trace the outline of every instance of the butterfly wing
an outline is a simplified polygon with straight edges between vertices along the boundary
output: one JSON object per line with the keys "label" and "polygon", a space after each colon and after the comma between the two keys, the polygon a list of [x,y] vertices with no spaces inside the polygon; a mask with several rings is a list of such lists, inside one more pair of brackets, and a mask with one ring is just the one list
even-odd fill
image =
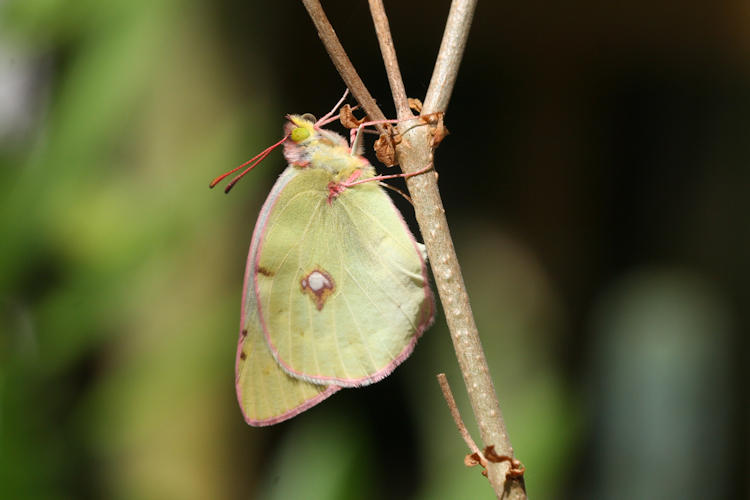
{"label": "butterfly wing", "polygon": [[318,384],[349,387],[368,384],[384,378],[411,353],[418,337],[431,324],[434,313],[434,301],[429,287],[423,248],[417,243],[387,194],[374,181],[350,187],[333,199],[329,199],[329,185],[333,175],[320,167],[298,170],[286,184],[267,214],[263,227],[256,228],[262,235],[254,264],[258,319],[272,354],[285,371],[297,378]]}
{"label": "butterfly wing", "polygon": [[[259,245],[259,233],[256,229],[251,245],[245,277],[240,338],[239,339],[236,361],[236,388],[239,403],[246,421],[251,425],[258,426],[271,425],[293,417],[318,403],[337,391],[338,387],[315,384],[292,377],[282,370],[271,354],[265,341],[258,317],[257,302],[254,285],[254,268],[248,264],[253,261]],[[275,198],[294,172],[288,170],[276,183],[261,211],[256,228],[261,226],[268,213],[267,207],[272,206]]]}

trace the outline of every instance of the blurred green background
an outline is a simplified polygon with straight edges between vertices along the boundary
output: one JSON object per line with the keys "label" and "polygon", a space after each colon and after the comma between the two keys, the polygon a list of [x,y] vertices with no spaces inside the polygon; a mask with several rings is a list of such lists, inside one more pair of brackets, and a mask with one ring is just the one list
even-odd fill
{"label": "blurred green background", "polygon": [[[244,261],[258,209],[284,162],[276,152],[227,196],[207,188],[208,181],[279,139],[285,112],[324,114],[344,90],[300,3],[188,0],[6,0],[0,3],[0,498],[41,499],[381,499],[474,499],[494,497],[478,470],[463,467],[465,449],[441,397],[434,374],[446,371],[466,420],[472,420],[444,321],[439,318],[408,361],[381,384],[341,393],[288,422],[260,430],[246,426],[234,399],[233,372]],[[745,2],[481,2],[446,122],[451,131],[435,157],[446,209],[516,455],[526,464],[528,493],[534,498],[748,498],[750,494],[748,356],[750,320],[750,195],[750,10]],[[448,1],[386,2],[409,96],[422,98],[426,90],[448,8]],[[354,63],[387,114],[394,114],[366,2],[327,1],[324,6]],[[396,201],[413,227],[412,209]]]}

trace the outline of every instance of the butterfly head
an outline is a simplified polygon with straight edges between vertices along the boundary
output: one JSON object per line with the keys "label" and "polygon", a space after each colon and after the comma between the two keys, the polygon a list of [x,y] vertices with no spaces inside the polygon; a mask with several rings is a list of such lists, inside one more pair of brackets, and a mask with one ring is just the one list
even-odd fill
{"label": "butterfly head", "polygon": [[316,120],[314,116],[310,114],[306,114],[302,115],[288,115],[288,122],[285,128],[285,132],[289,135],[289,138],[293,143],[303,145],[314,139],[317,134],[317,131],[315,127]]}
{"label": "butterfly head", "polygon": [[289,163],[301,166],[307,165],[310,161],[310,148],[313,147],[320,135],[318,130],[315,126],[316,120],[314,116],[310,114],[302,115],[287,115],[288,120],[284,129],[285,135],[288,139],[284,142],[284,156]]}

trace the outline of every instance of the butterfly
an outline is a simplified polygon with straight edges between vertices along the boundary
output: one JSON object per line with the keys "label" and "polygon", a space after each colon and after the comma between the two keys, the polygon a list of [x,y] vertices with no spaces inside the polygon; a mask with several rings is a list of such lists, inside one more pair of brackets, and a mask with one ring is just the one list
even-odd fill
{"label": "butterfly", "polygon": [[236,359],[236,393],[245,420],[252,426],[272,425],[296,416],[343,388],[363,386],[382,380],[410,355],[419,337],[434,322],[435,302],[429,285],[425,247],[417,242],[389,196],[379,184],[374,168],[343,136],[321,127],[333,120],[333,110],[317,122],[312,115],[287,115],[284,138],[235,170],[216,178],[212,185],[247,164],[251,166],[231,182],[226,190],[282,143],[288,165],[274,185],[260,211],[251,240],[244,278],[240,331]]}

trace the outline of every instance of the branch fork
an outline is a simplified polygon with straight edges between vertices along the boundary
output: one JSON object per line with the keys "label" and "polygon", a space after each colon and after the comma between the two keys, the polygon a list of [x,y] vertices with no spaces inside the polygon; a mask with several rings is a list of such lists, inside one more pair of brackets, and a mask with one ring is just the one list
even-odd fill
{"label": "branch fork", "polygon": [[[474,444],[469,446],[479,463],[486,467],[487,476],[498,498],[526,499],[523,478],[523,466],[515,459],[478,333],[454,248],[437,184],[437,174],[433,168],[421,175],[413,175],[405,180],[411,195],[417,220],[423,237],[464,381],[483,442],[487,444],[483,452]],[[433,165],[434,149],[447,132],[441,119],[432,127],[410,127],[414,118],[410,106],[417,103],[407,98],[382,0],[368,0],[397,113],[401,143],[394,144],[395,154],[392,160],[397,161],[406,175],[424,171],[426,165]],[[453,0],[431,81],[421,109],[422,116],[445,111],[451,95],[465,47],[477,0]],[[319,0],[302,0],[334,65],[349,89],[372,121],[380,134],[390,135],[383,124],[387,120],[354,68],[325,14]]]}

